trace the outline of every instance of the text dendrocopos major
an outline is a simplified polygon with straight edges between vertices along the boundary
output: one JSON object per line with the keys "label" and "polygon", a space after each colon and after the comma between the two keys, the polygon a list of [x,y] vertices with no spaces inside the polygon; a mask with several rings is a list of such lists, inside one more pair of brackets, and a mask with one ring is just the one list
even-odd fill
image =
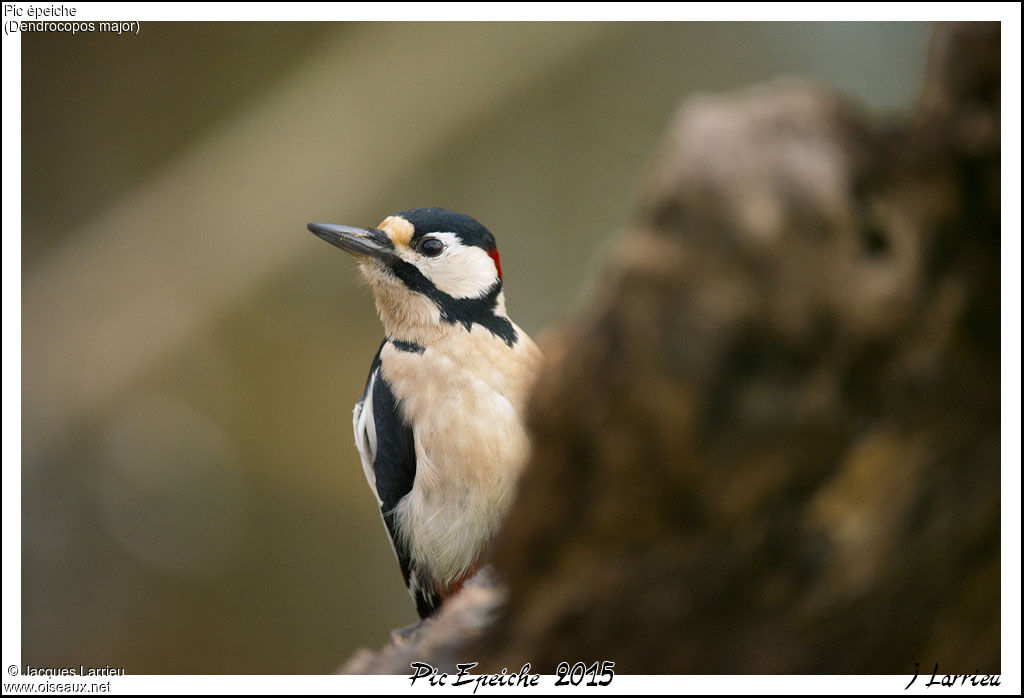
{"label": "text dendrocopos major", "polygon": [[530,451],[523,420],[524,405],[541,359],[537,346],[506,314],[501,265],[494,237],[483,225],[466,215],[437,207],[398,212],[371,229],[316,223],[307,225],[312,233],[359,258],[361,271],[372,289],[385,336],[371,367],[362,399],[355,406],[353,417],[356,444],[369,485],[376,497],[407,586],[421,618],[428,617],[475,572],[515,495],[518,475]]}

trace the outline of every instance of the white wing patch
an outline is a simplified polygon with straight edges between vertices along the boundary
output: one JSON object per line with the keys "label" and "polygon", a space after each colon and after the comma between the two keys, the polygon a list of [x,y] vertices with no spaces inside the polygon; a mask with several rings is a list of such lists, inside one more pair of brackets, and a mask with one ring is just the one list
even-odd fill
{"label": "white wing patch", "polygon": [[353,412],[353,429],[355,437],[355,444],[359,454],[366,479],[378,503],[378,507],[382,507],[382,501],[377,492],[374,470],[374,465],[377,448],[377,442],[376,429],[373,412],[373,394],[380,368],[376,368],[370,378],[363,399],[355,405]]}
{"label": "white wing patch", "polygon": [[[353,427],[356,448],[359,453],[364,474],[378,504],[378,508],[389,542],[396,557],[401,563],[402,559],[398,552],[396,541],[392,539],[383,513],[383,503],[377,492],[374,465],[377,449],[377,441],[376,428],[373,411],[373,399],[374,391],[380,370],[379,365],[372,373],[368,381],[367,388],[362,400],[356,403],[353,412]],[[411,581],[408,587],[409,592],[416,603],[415,587]]]}

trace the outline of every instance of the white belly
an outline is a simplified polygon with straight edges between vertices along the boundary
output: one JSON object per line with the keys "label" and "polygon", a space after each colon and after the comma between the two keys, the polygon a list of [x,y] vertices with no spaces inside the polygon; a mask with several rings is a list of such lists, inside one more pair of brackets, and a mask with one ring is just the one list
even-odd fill
{"label": "white belly", "polygon": [[412,560],[440,588],[460,577],[475,562],[496,531],[514,498],[518,475],[529,454],[529,442],[521,419],[523,386],[509,385],[505,371],[495,369],[481,355],[466,362],[431,348],[419,355],[386,347],[381,355],[383,375],[392,387],[406,421],[412,425],[417,462],[414,487],[395,509]]}

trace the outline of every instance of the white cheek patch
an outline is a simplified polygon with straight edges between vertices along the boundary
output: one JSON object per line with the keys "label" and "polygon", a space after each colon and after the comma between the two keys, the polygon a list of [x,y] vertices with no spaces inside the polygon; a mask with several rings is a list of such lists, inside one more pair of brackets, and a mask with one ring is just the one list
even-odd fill
{"label": "white cheek patch", "polygon": [[483,249],[474,246],[464,245],[454,233],[432,233],[430,236],[445,242],[446,248],[438,257],[430,258],[414,253],[417,258],[414,262],[428,279],[440,290],[455,298],[475,298],[484,295],[498,279],[497,272],[493,259]]}

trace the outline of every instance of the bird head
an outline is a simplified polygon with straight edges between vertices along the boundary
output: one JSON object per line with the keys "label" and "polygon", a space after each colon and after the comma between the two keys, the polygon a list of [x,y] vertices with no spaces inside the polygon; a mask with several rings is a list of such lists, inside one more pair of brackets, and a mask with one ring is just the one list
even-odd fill
{"label": "bird head", "polygon": [[494,237],[487,228],[468,215],[439,208],[423,208],[399,212],[386,218],[374,229],[310,222],[308,229],[324,240],[356,256],[360,262],[360,269],[373,291],[379,314],[389,335],[398,336],[435,327],[461,325],[471,331],[473,324],[479,324],[512,345],[515,337],[505,313],[500,259]]}

